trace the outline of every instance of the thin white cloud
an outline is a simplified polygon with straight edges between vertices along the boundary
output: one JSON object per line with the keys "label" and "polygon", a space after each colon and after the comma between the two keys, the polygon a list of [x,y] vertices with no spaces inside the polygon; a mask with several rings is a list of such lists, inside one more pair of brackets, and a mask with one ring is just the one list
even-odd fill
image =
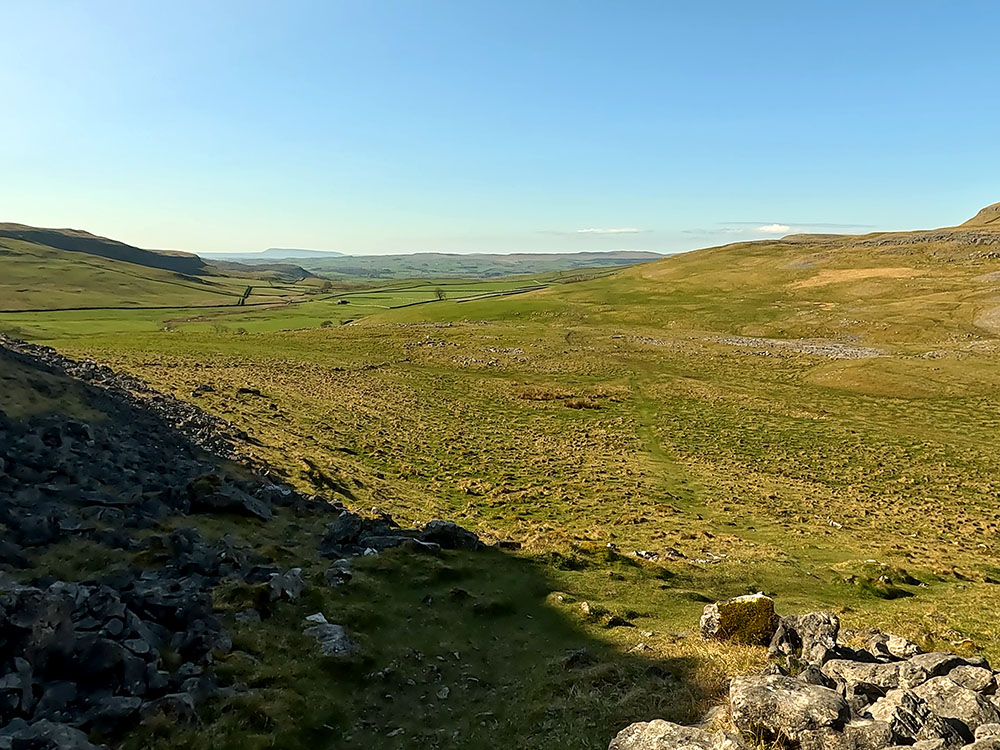
{"label": "thin white cloud", "polygon": [[757,231],[770,234],[784,234],[790,231],[791,227],[788,225],[774,223],[758,227]]}
{"label": "thin white cloud", "polygon": [[622,227],[620,228],[587,228],[575,230],[577,234],[593,234],[606,235],[629,234],[636,234],[644,231],[633,227]]}
{"label": "thin white cloud", "polygon": [[[869,228],[877,228],[877,225],[863,224],[829,223],[819,222],[796,222],[793,226],[798,227],[821,228],[846,229]],[[757,227],[766,222],[759,221],[735,221],[719,222],[724,226],[744,226]]]}

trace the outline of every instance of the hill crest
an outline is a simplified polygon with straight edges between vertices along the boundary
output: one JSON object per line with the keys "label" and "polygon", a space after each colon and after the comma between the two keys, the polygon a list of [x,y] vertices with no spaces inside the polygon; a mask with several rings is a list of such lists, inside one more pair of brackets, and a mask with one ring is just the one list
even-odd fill
{"label": "hill crest", "polygon": [[973,217],[959,226],[966,227],[979,227],[988,226],[1000,228],[1000,202],[989,205],[982,209]]}
{"label": "hill crest", "polygon": [[79,252],[153,268],[191,275],[198,275],[206,273],[206,265],[203,260],[192,254],[174,251],[160,251],[146,250],[81,230],[73,229],[43,228],[14,223],[0,223],[0,238],[16,239],[71,252]]}

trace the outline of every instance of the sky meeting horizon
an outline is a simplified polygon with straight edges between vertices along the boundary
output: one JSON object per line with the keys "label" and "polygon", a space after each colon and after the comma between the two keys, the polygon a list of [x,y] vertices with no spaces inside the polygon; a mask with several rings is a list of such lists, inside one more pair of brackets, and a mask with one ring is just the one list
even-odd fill
{"label": "sky meeting horizon", "polygon": [[9,32],[0,52],[0,82],[7,104],[0,120],[0,221],[82,229],[147,248],[210,252],[250,252],[272,247],[321,249],[353,254],[645,250],[666,253],[796,232],[861,232],[955,225],[1000,198],[1000,101],[994,94],[1000,51],[991,36],[1000,21],[1000,5],[986,2],[703,2],[444,2],[440,0],[141,2],[118,0],[0,0],[0,21]]}

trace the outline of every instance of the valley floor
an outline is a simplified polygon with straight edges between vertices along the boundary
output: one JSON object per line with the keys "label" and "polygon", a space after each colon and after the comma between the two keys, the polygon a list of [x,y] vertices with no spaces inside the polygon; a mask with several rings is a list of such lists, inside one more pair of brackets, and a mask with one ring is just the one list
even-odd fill
{"label": "valley floor", "polygon": [[502,736],[507,747],[602,747],[625,723],[657,717],[689,721],[721,698],[727,676],[753,668],[764,656],[755,649],[703,643],[694,631],[704,602],[759,590],[775,596],[781,613],[830,608],[848,628],[877,625],[925,645],[1000,658],[996,597],[1000,574],[996,550],[1000,457],[995,438],[1000,412],[989,342],[958,342],[949,348],[860,346],[840,340],[733,339],[691,329],[574,321],[527,299],[493,321],[430,322],[390,316],[340,328],[237,334],[222,331],[96,333],[46,341],[73,355],[100,359],[235,423],[256,440],[249,449],[302,488],[338,492],[352,508],[389,512],[404,525],[450,518],[506,548],[478,557],[416,562],[389,554],[365,561],[360,578],[335,596],[344,624],[363,638],[369,661],[355,673],[325,673],[273,624],[237,638],[258,661],[234,667],[246,681],[262,686],[261,703],[233,716],[223,711],[202,740],[162,731],[159,747],[191,746],[296,747],[444,747],[491,745]]}

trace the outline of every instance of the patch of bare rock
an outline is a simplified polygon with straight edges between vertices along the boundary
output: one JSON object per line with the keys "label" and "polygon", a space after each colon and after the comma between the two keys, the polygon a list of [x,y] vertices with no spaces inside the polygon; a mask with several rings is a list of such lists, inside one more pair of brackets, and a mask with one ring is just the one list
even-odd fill
{"label": "patch of bare rock", "polygon": [[773,599],[757,594],[708,605],[701,623],[702,637],[768,645],[771,665],[763,674],[733,677],[729,691],[729,728],[712,731],[702,727],[687,727],[660,720],[636,723],[622,730],[611,742],[608,750],[746,750],[754,747],[769,746],[807,750],[902,750],[1000,750],[1000,698],[997,694],[998,675],[982,657],[964,657],[942,652],[924,653],[917,645],[901,637],[872,630],[851,635],[864,646],[855,649],[841,643],[839,618],[825,611],[784,617],[775,617]]}
{"label": "patch of bare rock", "polygon": [[721,336],[708,338],[704,340],[742,348],[753,349],[752,354],[760,356],[770,356],[776,352],[787,352],[804,354],[831,359],[864,359],[884,356],[885,352],[879,349],[823,339],[780,339],[744,336]]}

